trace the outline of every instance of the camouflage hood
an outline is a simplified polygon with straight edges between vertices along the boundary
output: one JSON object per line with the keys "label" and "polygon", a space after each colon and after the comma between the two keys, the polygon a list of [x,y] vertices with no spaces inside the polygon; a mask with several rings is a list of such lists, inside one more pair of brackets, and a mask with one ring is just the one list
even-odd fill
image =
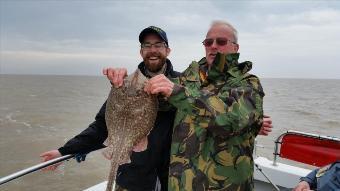
{"label": "camouflage hood", "polygon": [[[229,76],[232,76],[237,78],[242,76],[248,72],[252,69],[252,62],[248,61],[247,61],[240,63],[238,61],[239,57],[239,53],[228,54],[224,54],[218,53],[215,58],[211,67],[208,71],[208,80],[213,81],[220,79],[224,79]],[[204,66],[202,65],[207,65],[207,63],[206,58],[204,58],[199,61],[199,65]]]}

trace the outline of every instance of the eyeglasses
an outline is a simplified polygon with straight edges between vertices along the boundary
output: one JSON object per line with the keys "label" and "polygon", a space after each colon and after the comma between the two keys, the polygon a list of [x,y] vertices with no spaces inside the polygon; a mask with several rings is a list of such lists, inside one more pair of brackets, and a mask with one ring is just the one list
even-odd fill
{"label": "eyeglasses", "polygon": [[145,43],[141,44],[141,48],[144,50],[148,51],[151,50],[152,46],[154,46],[156,50],[159,50],[168,46],[166,44],[165,42],[159,42],[155,43],[151,44],[153,43]]}
{"label": "eyeglasses", "polygon": [[202,42],[205,47],[209,47],[213,45],[214,41],[216,41],[216,44],[219,46],[223,46],[228,44],[228,42],[230,42],[234,44],[238,44],[234,42],[229,40],[230,39],[224,38],[217,38],[215,39],[206,39]]}

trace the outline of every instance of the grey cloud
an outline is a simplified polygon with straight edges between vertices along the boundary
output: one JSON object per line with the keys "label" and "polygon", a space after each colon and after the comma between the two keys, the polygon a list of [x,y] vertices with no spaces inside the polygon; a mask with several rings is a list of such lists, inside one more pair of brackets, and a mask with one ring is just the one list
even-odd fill
{"label": "grey cloud", "polygon": [[[237,3],[229,1],[39,1],[0,1],[0,73],[13,73],[76,74],[90,74],[97,75],[104,66],[127,66],[131,72],[140,61],[138,35],[143,28],[150,25],[155,25],[165,29],[169,37],[172,50],[170,57],[176,68],[181,71],[193,60],[197,60],[204,56],[204,49],[201,43],[203,39],[211,21],[217,19],[227,20],[236,26],[240,34],[241,54],[242,59],[255,61],[254,71],[262,77],[309,76],[340,78],[339,74],[335,73],[340,67],[334,63],[340,58],[336,53],[339,48],[339,23],[340,3],[333,1],[290,1],[286,2],[278,1],[242,1]],[[320,62],[324,63],[325,67],[320,66]]]}

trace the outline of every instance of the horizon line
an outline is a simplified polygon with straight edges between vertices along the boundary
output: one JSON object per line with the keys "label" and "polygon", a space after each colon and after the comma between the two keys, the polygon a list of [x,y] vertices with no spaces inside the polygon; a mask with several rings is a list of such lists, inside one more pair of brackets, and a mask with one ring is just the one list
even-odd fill
{"label": "horizon line", "polygon": [[[44,74],[34,74],[26,73],[28,74],[20,73],[0,73],[0,75],[10,75],[27,76],[62,76],[69,77],[73,76],[80,77],[99,77],[103,76],[104,78],[104,75],[85,74]],[[315,78],[297,77],[285,77],[279,76],[281,77],[258,77],[261,79],[296,79],[303,80],[301,79],[312,80],[340,80],[340,78]]]}

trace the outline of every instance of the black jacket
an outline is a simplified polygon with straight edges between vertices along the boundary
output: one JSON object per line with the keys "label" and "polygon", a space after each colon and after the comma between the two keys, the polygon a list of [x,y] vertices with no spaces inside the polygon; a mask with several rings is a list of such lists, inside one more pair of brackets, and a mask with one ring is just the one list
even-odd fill
{"label": "black jacket", "polygon": [[[116,180],[118,185],[131,191],[143,191],[154,190],[157,178],[159,178],[162,186],[162,190],[167,190],[168,173],[170,146],[171,142],[172,128],[175,116],[175,109],[170,107],[161,107],[167,104],[167,103],[160,101],[160,108],[168,108],[166,109],[160,109],[158,112],[154,127],[148,136],[148,145],[146,150],[142,152],[132,152],[131,158],[131,163],[121,165],[118,170]],[[105,121],[105,116],[106,102],[105,102],[96,116],[94,122],[90,124],[88,128],[70,140],[62,147],[58,149],[62,155],[80,153],[87,153],[105,147],[103,144],[107,137],[107,129]],[[167,58],[167,68],[164,74],[170,78],[179,76],[179,72],[174,71],[171,62]],[[144,61],[137,66],[145,76],[146,74]]]}

